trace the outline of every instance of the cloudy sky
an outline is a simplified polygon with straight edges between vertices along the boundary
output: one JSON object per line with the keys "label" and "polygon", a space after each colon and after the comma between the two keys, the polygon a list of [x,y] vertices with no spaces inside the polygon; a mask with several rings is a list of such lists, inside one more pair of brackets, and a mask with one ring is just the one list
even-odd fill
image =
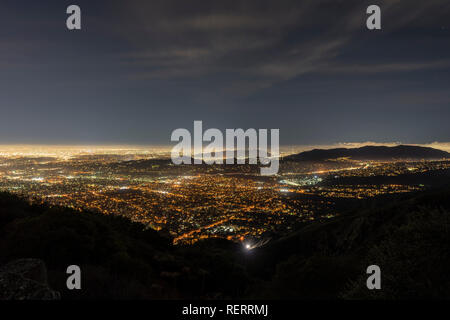
{"label": "cloudy sky", "polygon": [[[281,144],[326,144],[361,141],[419,143],[450,141],[450,2],[446,0],[381,0],[377,1],[335,0],[250,1],[198,0],[161,1],[4,0],[0,5],[0,143],[90,143],[170,144],[170,133],[177,128],[192,128],[194,120],[203,120],[204,128],[279,128]],[[82,12],[82,31],[69,31],[66,27],[66,7],[71,4],[80,5]],[[369,31],[366,27],[366,9],[369,4],[378,4],[382,11],[382,31]]]}

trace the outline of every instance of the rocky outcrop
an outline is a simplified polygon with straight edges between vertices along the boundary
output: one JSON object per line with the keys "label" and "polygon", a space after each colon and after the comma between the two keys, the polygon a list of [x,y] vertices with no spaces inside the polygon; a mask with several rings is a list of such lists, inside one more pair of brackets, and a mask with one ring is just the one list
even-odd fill
{"label": "rocky outcrop", "polygon": [[0,267],[0,300],[56,300],[60,299],[60,293],[49,288],[47,281],[47,272],[45,264],[42,260],[36,259],[18,259]]}

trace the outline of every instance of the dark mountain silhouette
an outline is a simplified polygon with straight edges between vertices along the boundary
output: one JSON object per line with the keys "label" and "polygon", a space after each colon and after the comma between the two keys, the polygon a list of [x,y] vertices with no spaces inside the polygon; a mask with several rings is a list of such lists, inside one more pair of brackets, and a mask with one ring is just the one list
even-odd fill
{"label": "dark mountain silhouette", "polygon": [[[96,298],[133,299],[222,299],[226,298],[285,299],[408,299],[421,298],[450,299],[450,232],[450,188],[446,187],[419,194],[390,196],[374,200],[329,221],[307,222],[291,234],[249,251],[239,244],[222,240],[203,240],[192,246],[173,246],[153,230],[146,230],[142,224],[132,222],[127,219],[88,212],[77,212],[67,208],[30,205],[15,196],[0,193],[0,266],[17,259],[30,258],[43,260],[48,268],[48,282],[51,288],[58,291],[63,299],[91,299]],[[81,267],[83,274],[83,290],[74,292],[66,289],[66,267],[75,263]],[[382,271],[382,290],[366,290],[366,268],[373,264],[379,265]],[[35,296],[34,292],[24,292],[22,296]]]}
{"label": "dark mountain silhouette", "polygon": [[446,159],[450,159],[450,153],[441,150],[428,147],[413,146],[407,145],[400,145],[392,147],[382,146],[366,146],[359,148],[346,148],[324,149],[316,149],[309,151],[302,152],[298,154],[288,156],[283,158],[284,161],[323,161],[341,158],[350,158],[354,160],[393,160],[397,159],[406,160],[421,160]]}

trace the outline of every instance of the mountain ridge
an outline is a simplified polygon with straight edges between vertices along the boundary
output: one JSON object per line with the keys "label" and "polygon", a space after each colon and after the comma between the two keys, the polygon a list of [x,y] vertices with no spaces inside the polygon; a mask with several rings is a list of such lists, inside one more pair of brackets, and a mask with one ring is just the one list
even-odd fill
{"label": "mountain ridge", "polygon": [[427,160],[450,159],[450,153],[442,150],[429,147],[425,147],[409,145],[399,145],[394,147],[384,146],[366,146],[358,148],[345,148],[323,149],[315,149],[284,157],[283,161],[323,161],[341,158],[350,158],[353,160],[393,160],[397,159],[410,160]]}

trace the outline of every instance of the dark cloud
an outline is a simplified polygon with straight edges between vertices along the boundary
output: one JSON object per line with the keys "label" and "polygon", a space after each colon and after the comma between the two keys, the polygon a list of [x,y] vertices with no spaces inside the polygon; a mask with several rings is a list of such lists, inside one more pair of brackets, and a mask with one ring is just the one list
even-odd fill
{"label": "dark cloud", "polygon": [[170,132],[177,127],[190,127],[193,120],[203,120],[208,127],[280,127],[282,143],[327,143],[358,140],[420,142],[450,140],[450,130],[443,120],[450,117],[450,109],[447,90],[450,80],[450,4],[445,0],[390,0],[376,1],[382,10],[382,31],[371,31],[365,29],[366,7],[373,2],[356,0],[230,1],[199,0],[181,1],[77,1],[82,9],[83,30],[71,33],[65,29],[65,8],[73,2],[63,1],[4,1],[0,10],[0,84],[4,91],[0,95],[0,105],[4,115],[0,121],[1,141],[34,142],[91,142],[169,143]]}

